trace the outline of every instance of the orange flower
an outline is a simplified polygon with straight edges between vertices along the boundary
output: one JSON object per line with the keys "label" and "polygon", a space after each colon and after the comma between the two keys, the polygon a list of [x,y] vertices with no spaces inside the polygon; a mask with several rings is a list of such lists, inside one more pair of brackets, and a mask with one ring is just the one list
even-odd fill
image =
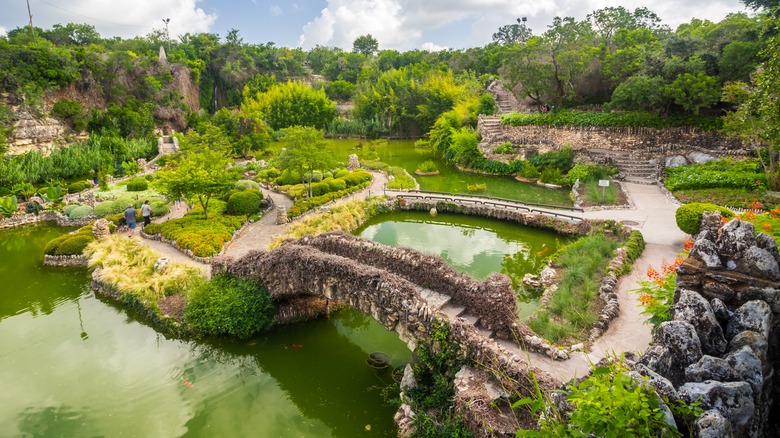
{"label": "orange flower", "polygon": [[749,206],[750,206],[750,209],[756,210],[760,210],[764,207],[763,206],[758,200],[751,202]]}
{"label": "orange flower", "polygon": [[693,240],[689,239],[684,241],[684,248],[686,251],[690,251],[693,247],[694,243]]}
{"label": "orange flower", "polygon": [[778,218],[776,217],[780,216],[780,208],[774,208],[771,212],[772,216]]}
{"label": "orange flower", "polygon": [[646,293],[642,293],[639,297],[639,300],[642,305],[650,305],[654,303],[655,299],[650,295]]}
{"label": "orange flower", "polygon": [[720,221],[720,224],[723,225],[729,222],[730,219],[726,217],[722,217]]}
{"label": "orange flower", "polygon": [[647,269],[646,273],[647,277],[653,280],[660,278],[660,274],[651,266]]}
{"label": "orange flower", "polygon": [[682,257],[677,257],[675,260],[673,267],[676,268],[680,266],[684,263],[685,259]]}
{"label": "orange flower", "polygon": [[754,220],[755,218],[755,213],[748,211],[742,215],[742,219],[749,222]]}
{"label": "orange flower", "polygon": [[772,225],[768,223],[764,223],[762,226],[763,230],[768,233],[772,231]]}

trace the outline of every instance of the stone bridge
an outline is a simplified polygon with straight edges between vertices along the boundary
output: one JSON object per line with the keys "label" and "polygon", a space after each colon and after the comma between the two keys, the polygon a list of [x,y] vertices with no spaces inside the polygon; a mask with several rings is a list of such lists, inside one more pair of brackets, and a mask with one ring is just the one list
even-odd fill
{"label": "stone bridge", "polygon": [[225,271],[237,276],[259,280],[266,285],[271,295],[283,308],[286,302],[308,296],[319,297],[343,303],[372,316],[386,328],[396,332],[412,351],[419,341],[431,337],[435,319],[451,326],[451,337],[479,363],[488,364],[518,381],[527,382],[529,371],[533,370],[538,381],[551,384],[555,381],[544,371],[531,368],[493,338],[513,339],[535,350],[556,349],[549,346],[534,346],[522,341],[534,336],[531,330],[517,322],[515,293],[507,276],[494,274],[484,281],[478,282],[448,266],[441,258],[408,249],[389,247],[341,232],[334,232],[296,240],[289,240],[273,251],[254,251],[239,259],[216,258],[213,265],[214,272]]}

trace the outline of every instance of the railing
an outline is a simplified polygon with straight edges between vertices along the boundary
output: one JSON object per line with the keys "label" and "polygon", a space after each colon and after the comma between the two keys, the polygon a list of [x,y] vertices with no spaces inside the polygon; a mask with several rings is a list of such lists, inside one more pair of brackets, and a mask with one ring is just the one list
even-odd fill
{"label": "railing", "polygon": [[440,200],[452,202],[471,203],[496,207],[519,210],[574,221],[582,221],[581,217],[561,213],[554,211],[541,210],[532,206],[552,209],[550,210],[561,209],[572,211],[583,212],[584,210],[580,208],[550,206],[542,204],[528,204],[502,198],[489,197],[466,195],[456,195],[448,193],[412,190],[399,195],[405,198],[421,199],[428,200]]}
{"label": "railing", "polygon": [[545,204],[519,201],[505,198],[467,194],[455,194],[447,192],[439,192],[420,190],[408,190],[408,193],[416,193],[432,195],[437,195],[462,198],[470,198],[493,201],[524,206],[561,210],[565,210],[579,212],[585,211],[579,207],[560,206]]}

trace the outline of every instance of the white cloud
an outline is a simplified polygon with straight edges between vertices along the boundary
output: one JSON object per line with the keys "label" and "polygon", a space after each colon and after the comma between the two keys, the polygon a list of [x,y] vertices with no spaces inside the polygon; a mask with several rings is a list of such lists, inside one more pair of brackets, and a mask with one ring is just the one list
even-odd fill
{"label": "white cloud", "polygon": [[441,46],[430,42],[426,42],[421,45],[421,49],[427,51],[432,52],[436,52],[446,50],[449,48],[445,46]]}
{"label": "white cloud", "polygon": [[52,23],[83,22],[93,25],[104,36],[120,36],[124,38],[147,34],[153,29],[165,29],[162,19],[169,18],[169,30],[172,38],[184,33],[206,32],[210,30],[217,18],[216,14],[208,14],[196,4],[201,0],[135,0],[131,2],[122,1],[86,0],[68,0],[58,2],[59,9],[40,3],[37,17],[51,17]]}
{"label": "white cloud", "polygon": [[[370,33],[378,40],[380,49],[393,49],[406,50],[422,46],[422,39],[430,40],[425,34],[432,32],[449,34],[441,37],[444,41],[425,42],[435,46],[454,45],[456,38],[461,47],[483,45],[491,41],[492,35],[500,26],[514,23],[517,17],[528,17],[527,25],[537,34],[544,32],[555,16],[572,16],[579,20],[584,19],[589,12],[608,6],[623,6],[630,10],[648,5],[646,0],[552,0],[545,1],[513,0],[327,0],[327,4],[317,17],[305,25],[298,44],[305,49],[318,45],[333,46],[349,49],[356,37]],[[664,23],[674,28],[694,17],[718,21],[728,13],[741,10],[742,6],[734,0],[658,0],[648,8],[658,14]]]}
{"label": "white cloud", "polygon": [[0,36],[4,36],[7,35],[7,29],[5,27],[1,26],[0,27]]}
{"label": "white cloud", "polygon": [[269,11],[270,15],[275,16],[279,16],[283,15],[283,11],[281,7],[280,6],[275,4],[270,6]]}

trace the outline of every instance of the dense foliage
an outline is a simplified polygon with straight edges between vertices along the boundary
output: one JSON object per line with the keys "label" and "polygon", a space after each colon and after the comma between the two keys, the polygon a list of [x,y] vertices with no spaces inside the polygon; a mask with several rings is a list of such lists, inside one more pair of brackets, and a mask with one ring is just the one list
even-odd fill
{"label": "dense foliage", "polygon": [[289,82],[282,84],[275,84],[264,92],[259,92],[253,96],[247,96],[242,106],[242,110],[256,119],[266,121],[270,127],[277,130],[294,126],[308,126],[322,129],[329,125],[335,116],[335,104],[328,98],[323,90],[316,90],[301,82]]}
{"label": "dense foliage", "polygon": [[714,212],[719,211],[724,218],[730,218],[734,216],[733,212],[724,207],[709,203],[690,203],[679,207],[676,211],[675,215],[677,226],[684,232],[693,236],[699,234],[702,216],[704,212]]}
{"label": "dense foliage", "polygon": [[726,158],[702,164],[666,168],[664,182],[667,188],[671,191],[691,189],[724,188],[747,189],[760,190],[766,187],[767,180],[764,174],[760,169],[760,165],[756,159],[736,160]]}
{"label": "dense foliage", "polygon": [[77,231],[72,233],[62,235],[49,241],[44,248],[44,254],[49,255],[81,255],[88,244],[95,240],[91,230],[92,224],[83,227]]}
{"label": "dense foliage", "polygon": [[513,126],[532,125],[567,126],[629,127],[635,127],[642,126],[646,127],[665,128],[684,126],[692,126],[707,130],[717,130],[723,125],[720,117],[706,116],[673,116],[665,117],[649,112],[600,112],[568,110],[552,113],[538,113],[524,114],[514,113],[501,116],[502,123]]}
{"label": "dense foliage", "polygon": [[207,336],[227,336],[245,339],[263,331],[271,325],[275,311],[272,300],[265,287],[253,280],[237,278],[225,273],[221,273],[214,276],[210,281],[202,283],[190,292],[185,310],[184,319],[196,334]]}

